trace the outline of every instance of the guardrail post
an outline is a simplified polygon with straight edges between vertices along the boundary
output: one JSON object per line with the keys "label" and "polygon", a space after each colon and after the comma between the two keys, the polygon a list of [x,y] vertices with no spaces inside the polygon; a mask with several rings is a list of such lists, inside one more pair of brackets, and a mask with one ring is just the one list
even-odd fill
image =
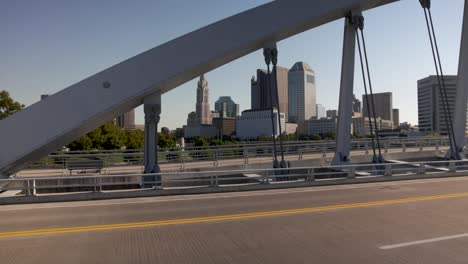
{"label": "guardrail post", "polygon": [[348,173],[348,178],[350,179],[354,179],[355,177],[355,171],[356,171],[354,166],[352,167],[351,167]]}
{"label": "guardrail post", "polygon": [[368,155],[369,153],[369,145],[366,141],[365,146],[365,154]]}
{"label": "guardrail post", "polygon": [[322,148],[322,158],[326,158],[327,156],[327,154],[326,145],[323,145]]}
{"label": "guardrail post", "polygon": [[385,165],[384,176],[392,176],[392,165],[388,163],[388,164]]}
{"label": "guardrail post", "polygon": [[36,196],[37,195],[36,186],[36,180],[34,179],[32,179],[32,196]]}
{"label": "guardrail post", "polygon": [[244,160],[244,164],[249,164],[248,153],[246,150],[245,146],[244,145],[243,152]]}
{"label": "guardrail post", "polygon": [[449,172],[453,173],[456,172],[456,165],[454,161],[449,161]]}
{"label": "guardrail post", "polygon": [[213,156],[214,162],[214,167],[218,167],[218,153],[215,149],[214,154],[214,158]]}
{"label": "guardrail post", "polygon": [[419,165],[418,174],[425,174],[426,172],[426,165],[423,163],[422,163]]}
{"label": "guardrail post", "polygon": [[302,150],[299,146],[299,158],[297,159],[302,160],[303,159],[303,155]]}
{"label": "guardrail post", "polygon": [[315,175],[314,171],[315,172],[313,168],[309,169],[308,170],[308,174],[307,181],[312,182],[316,181],[315,180]]}

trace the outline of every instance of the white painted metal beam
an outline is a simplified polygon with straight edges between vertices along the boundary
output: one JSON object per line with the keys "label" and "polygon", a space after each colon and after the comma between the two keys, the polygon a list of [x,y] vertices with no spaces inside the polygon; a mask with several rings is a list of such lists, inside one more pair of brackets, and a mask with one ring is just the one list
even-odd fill
{"label": "white painted metal beam", "polygon": [[460,158],[464,158],[465,136],[466,127],[467,111],[468,87],[468,1],[465,0],[463,23],[462,31],[458,73],[456,100],[455,104],[454,123],[454,128],[455,138],[457,146],[457,150],[449,150],[455,153],[452,151],[457,151]]}
{"label": "white painted metal beam", "polygon": [[335,155],[331,165],[340,165],[350,163],[350,146],[351,134],[352,112],[354,77],[356,41],[356,31],[354,27],[351,23],[350,18],[346,18],[344,25],[343,49],[339,100],[338,115],[337,125],[336,144]]}
{"label": "white painted metal beam", "polygon": [[304,31],[344,17],[351,10],[365,10],[398,1],[395,0],[277,0],[230,17],[192,32],[133,57],[94,75],[50,96],[46,99],[30,106],[20,112],[0,121],[0,176],[4,177],[17,171],[32,161],[37,160],[51,152],[56,150],[118,115],[128,111],[142,104],[145,97],[158,92],[162,94],[204,73],[214,69],[261,48],[267,43],[279,41]]}

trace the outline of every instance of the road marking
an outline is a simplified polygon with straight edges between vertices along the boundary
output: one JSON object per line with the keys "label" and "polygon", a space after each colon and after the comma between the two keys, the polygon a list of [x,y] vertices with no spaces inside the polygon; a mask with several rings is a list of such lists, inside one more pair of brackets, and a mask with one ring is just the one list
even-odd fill
{"label": "road marking", "polygon": [[440,195],[417,197],[389,200],[346,204],[316,207],[295,209],[271,211],[251,213],[225,215],[202,217],[178,219],[141,222],[102,225],[85,226],[47,229],[30,230],[7,232],[0,233],[0,238],[9,238],[29,236],[46,235],[71,233],[97,231],[137,228],[187,224],[234,220],[245,219],[250,219],[264,217],[288,215],[306,213],[330,211],[342,209],[363,208],[367,207],[378,206],[416,202],[436,200],[454,198],[468,197],[468,192],[463,193],[457,193]]}
{"label": "road marking", "polygon": [[398,244],[390,245],[379,247],[380,249],[385,250],[393,249],[411,246],[417,245],[430,243],[448,240],[456,239],[461,238],[468,237],[468,233],[463,233],[465,234],[461,234],[449,236],[440,237],[436,238],[421,240],[409,242]]}
{"label": "road marking", "polygon": [[[467,181],[468,177],[459,177],[457,178],[431,179],[392,182],[370,183],[351,185],[331,186],[309,187],[303,187],[298,189],[278,190],[264,190],[235,193],[221,195],[219,194],[203,194],[182,196],[181,198],[171,198],[161,199],[162,197],[131,198],[135,201],[121,201],[115,202],[115,200],[101,201],[93,201],[89,203],[77,202],[70,202],[63,204],[52,203],[28,205],[8,205],[0,206],[0,212],[31,210],[54,209],[88,207],[109,206],[117,206],[139,204],[185,201],[196,200],[204,200],[226,198],[232,198],[258,196],[262,196],[288,194],[342,190],[348,190],[368,188],[387,186],[400,186],[418,184],[425,184],[441,182],[463,181]],[[116,199],[120,201],[125,199]]]}

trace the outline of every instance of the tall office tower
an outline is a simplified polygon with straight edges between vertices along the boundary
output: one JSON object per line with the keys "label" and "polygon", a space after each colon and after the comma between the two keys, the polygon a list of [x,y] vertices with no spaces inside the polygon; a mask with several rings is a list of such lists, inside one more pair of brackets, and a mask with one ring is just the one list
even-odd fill
{"label": "tall office tower", "polygon": [[327,110],[326,113],[326,117],[330,119],[334,119],[337,118],[337,110]]}
{"label": "tall office tower", "polygon": [[215,111],[219,113],[220,117],[229,117],[234,118],[239,115],[239,105],[234,102],[231,98],[230,96],[221,96],[215,103]]}
{"label": "tall office tower", "polygon": [[357,99],[355,95],[353,93],[353,113],[362,113],[361,102]]}
{"label": "tall office tower", "polygon": [[399,111],[399,109],[393,109],[393,116],[394,128],[398,128],[400,124]]}
{"label": "tall office tower", "polygon": [[[425,132],[434,132],[442,134],[447,134],[447,126],[445,113],[443,103],[441,99],[437,76],[430,76],[420,80],[418,80],[418,120],[419,130]],[[453,119],[454,116],[454,112],[456,93],[457,76],[449,75],[451,76],[444,76],[444,80],[446,85],[449,109]]]}
{"label": "tall office tower", "polygon": [[208,83],[203,74],[202,74],[198,82],[197,89],[196,113],[196,116],[199,124],[211,124],[212,122],[211,112],[209,102],[209,92]]}
{"label": "tall office tower", "polygon": [[288,94],[289,106],[288,112],[289,118],[289,122],[299,123],[310,119],[317,116],[316,109],[316,94],[315,73],[307,63],[303,62],[296,62],[289,71],[288,77],[289,95]]}
{"label": "tall office tower", "polygon": [[260,89],[258,83],[258,82],[255,76],[252,76],[251,83],[251,109],[260,109]]}
{"label": "tall office tower", "polygon": [[320,104],[316,104],[316,109],[317,119],[326,118],[326,110],[324,106]]}
{"label": "tall office tower", "polygon": [[127,129],[135,129],[135,113],[134,108],[133,110],[118,116],[116,119],[117,125],[122,128]]}
{"label": "tall office tower", "polygon": [[[393,110],[392,93],[390,92],[386,92],[384,93],[375,93],[373,94],[375,110],[375,116],[377,118],[379,117],[385,120],[388,120],[393,121]],[[362,95],[363,107],[363,115],[364,117],[368,117],[369,115],[367,110],[367,106],[366,95]],[[369,94],[368,96],[370,107],[370,111],[372,111],[371,97]]]}
{"label": "tall office tower", "polygon": [[277,105],[275,93],[270,99],[270,89],[268,86],[269,82],[271,85],[271,89],[274,89],[275,85],[275,81],[277,81],[277,86],[279,103],[279,107],[281,112],[287,115],[289,107],[288,104],[288,69],[280,66],[276,66],[276,72],[271,72],[271,79],[268,83],[267,71],[259,69],[257,71],[257,80],[253,77],[251,80],[251,107],[253,110],[268,109],[272,107],[270,102],[272,98],[275,107]]}

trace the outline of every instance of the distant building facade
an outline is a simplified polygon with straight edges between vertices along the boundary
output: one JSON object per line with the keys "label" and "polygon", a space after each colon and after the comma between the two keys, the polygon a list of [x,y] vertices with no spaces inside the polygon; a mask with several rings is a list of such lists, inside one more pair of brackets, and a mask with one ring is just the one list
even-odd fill
{"label": "distant building facade", "polygon": [[134,109],[124,114],[120,115],[116,118],[116,122],[118,126],[124,129],[135,129],[135,113]]}
{"label": "distant building facade", "polygon": [[393,120],[386,120],[379,117],[375,119],[375,120],[377,124],[377,128],[375,128],[375,125],[374,118],[370,118],[372,124],[369,124],[369,118],[367,117],[353,117],[352,120],[352,130],[354,134],[359,135],[370,135],[370,129],[371,125],[374,130],[377,129],[377,131],[382,130],[389,130],[393,129]]}
{"label": "distant building facade", "polygon": [[326,117],[329,119],[336,119],[337,117],[337,110],[327,110],[326,113]]}
{"label": "distant building facade", "polygon": [[[443,134],[447,134],[447,124],[442,99],[441,101],[440,90],[437,79],[437,76],[430,76],[420,80],[418,80],[418,123],[419,131],[427,133],[432,132]],[[454,112],[456,96],[457,75],[445,75],[444,79],[447,91],[448,102],[448,106],[453,118],[454,116]]]}
{"label": "distant building facade", "polygon": [[[260,136],[272,136],[273,134],[272,130],[271,109],[261,109],[259,110],[247,110],[242,112],[241,116],[237,117],[236,122],[236,134],[238,138],[245,139],[255,139]],[[275,136],[279,135],[278,110],[274,108],[273,113],[273,124],[275,128]],[[280,116],[282,131],[285,131],[285,114],[280,112]]]}
{"label": "distant building facade", "polygon": [[[374,93],[373,96],[375,111],[375,117],[377,118],[379,117],[385,120],[389,120],[393,122],[393,101],[391,92],[387,92],[383,93]],[[371,101],[371,96],[367,94],[368,101],[366,100],[366,95],[362,95],[363,105],[363,109],[362,109],[364,118],[369,116],[367,105],[367,101],[370,105],[369,106],[370,111],[373,111]]]}
{"label": "distant building facade", "polygon": [[316,109],[316,91],[315,74],[311,67],[306,62],[296,62],[289,71],[288,76],[288,100],[289,104],[288,113],[288,118],[289,122],[299,123],[310,119],[317,116]]}
{"label": "distant building facade", "polygon": [[217,133],[218,137],[226,136],[229,137],[235,135],[236,131],[236,118],[224,117],[216,117],[218,118],[213,118],[213,123],[212,125],[217,129]]}
{"label": "distant building facade", "polygon": [[[251,83],[251,109],[253,110],[266,109],[271,108],[271,101],[273,98],[273,104],[275,107],[278,103],[274,99],[277,97],[274,93],[272,97],[269,97],[275,86],[275,81],[277,87],[280,111],[284,113],[288,113],[289,109],[288,102],[288,69],[280,66],[276,66],[276,71],[272,71],[270,80],[268,80],[268,76],[267,71],[260,69],[257,70],[257,74],[256,79],[252,76]],[[268,85],[271,84],[271,90]]]}
{"label": "distant building facade", "polygon": [[393,109],[393,116],[394,128],[398,128],[400,124],[399,109]]}
{"label": "distant building facade", "polygon": [[190,127],[188,126],[184,128],[184,137],[187,138],[193,138],[199,136],[206,138],[215,138],[217,135],[217,130],[214,126],[202,124],[195,127]]}
{"label": "distant building facade", "polygon": [[[353,113],[363,113],[362,112],[361,102],[357,99],[355,95],[353,93]],[[354,115],[356,114],[352,114]]]}
{"label": "distant building facade", "polygon": [[209,92],[208,83],[204,75],[201,75],[199,80],[197,84],[197,92],[196,111],[196,115],[198,122],[198,124],[210,124],[212,123],[212,119],[209,101]]}
{"label": "distant building facade", "polygon": [[231,98],[230,96],[221,96],[215,103],[215,111],[219,113],[220,117],[234,118],[238,116],[239,114],[239,105],[234,102]]}
{"label": "distant building facade", "polygon": [[326,110],[324,106],[320,104],[316,104],[316,119],[326,118]]}
{"label": "distant building facade", "polygon": [[299,123],[298,126],[297,132],[299,136],[305,135],[309,136],[314,135],[324,135],[331,132],[336,132],[337,124],[337,120],[336,118],[330,119],[322,118],[324,119],[311,120],[307,120]]}

